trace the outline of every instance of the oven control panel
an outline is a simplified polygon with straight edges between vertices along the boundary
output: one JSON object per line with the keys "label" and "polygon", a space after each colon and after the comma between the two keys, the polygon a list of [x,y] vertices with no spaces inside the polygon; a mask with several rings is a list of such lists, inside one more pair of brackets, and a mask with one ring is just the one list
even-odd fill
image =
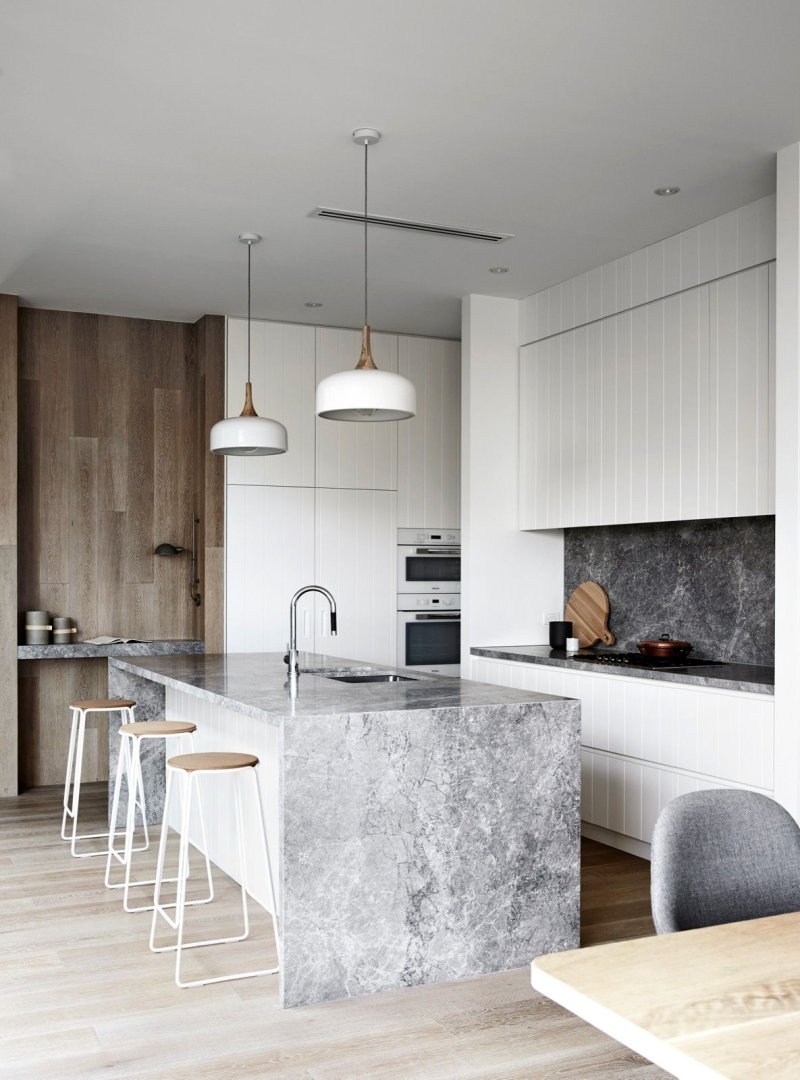
{"label": "oven control panel", "polygon": [[419,545],[433,546],[438,545],[451,546],[460,544],[460,530],[420,530],[409,528],[398,529],[398,545]]}
{"label": "oven control panel", "polygon": [[407,594],[398,597],[398,610],[406,611],[423,610],[433,611],[437,610],[460,611],[461,599],[460,594],[443,594],[435,596]]}

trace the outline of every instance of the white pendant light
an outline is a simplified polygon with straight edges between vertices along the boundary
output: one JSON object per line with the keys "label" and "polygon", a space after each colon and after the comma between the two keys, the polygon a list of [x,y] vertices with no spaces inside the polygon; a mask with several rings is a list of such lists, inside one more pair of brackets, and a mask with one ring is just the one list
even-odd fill
{"label": "white pendant light", "polygon": [[247,245],[248,255],[247,346],[247,377],[244,408],[239,416],[222,420],[213,425],[210,435],[210,451],[216,454],[234,456],[262,456],[286,453],[288,444],[286,428],[278,421],[258,415],[253,405],[251,377],[251,262],[252,246],[261,240],[261,235],[253,233],[244,233],[239,236],[239,241]]}
{"label": "white pendant light", "polygon": [[370,128],[358,128],[353,133],[354,142],[364,147],[364,319],[361,354],[355,369],[339,372],[323,378],[317,386],[316,401],[316,414],[323,418],[340,421],[372,422],[401,420],[413,417],[416,412],[416,391],[413,383],[400,375],[378,369],[372,357],[368,316],[368,148],[380,140],[381,132]]}

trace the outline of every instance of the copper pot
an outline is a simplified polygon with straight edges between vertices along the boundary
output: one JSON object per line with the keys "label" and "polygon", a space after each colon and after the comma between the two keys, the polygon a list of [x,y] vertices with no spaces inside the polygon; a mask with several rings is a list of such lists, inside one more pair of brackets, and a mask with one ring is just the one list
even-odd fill
{"label": "copper pot", "polygon": [[646,656],[658,657],[666,659],[675,659],[687,657],[694,647],[689,642],[672,640],[668,635],[663,635],[657,640],[645,640],[638,643],[639,652]]}

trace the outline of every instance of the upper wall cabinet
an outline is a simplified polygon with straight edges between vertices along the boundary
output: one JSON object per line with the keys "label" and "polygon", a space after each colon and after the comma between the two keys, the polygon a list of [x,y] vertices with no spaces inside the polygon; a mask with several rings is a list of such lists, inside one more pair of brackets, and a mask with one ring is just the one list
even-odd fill
{"label": "upper wall cabinet", "polygon": [[399,336],[399,373],[412,381],[417,391],[417,414],[413,419],[398,423],[398,526],[418,528],[457,528],[460,523],[460,454],[461,368],[460,345],[458,341]]}
{"label": "upper wall cabinet", "polygon": [[520,528],[531,529],[735,516],[773,512],[773,372],[769,343],[769,267],[760,266],[534,343],[520,349]]}
{"label": "upper wall cabinet", "polygon": [[[315,452],[315,327],[262,321],[253,321],[251,332],[251,374],[255,407],[259,415],[276,419],[285,425],[289,434],[287,454],[249,458],[232,456],[227,458],[227,483],[282,486],[314,486]],[[228,319],[227,324],[227,415],[238,415],[242,408],[247,371],[247,321],[242,319]]]}
{"label": "upper wall cabinet", "polygon": [[[397,490],[397,424],[392,422],[366,423],[335,421],[316,418],[316,483],[318,487]],[[360,355],[361,335],[360,331],[319,328],[317,332],[317,380],[336,372],[354,368]],[[396,335],[373,333],[372,338],[373,355],[378,368],[397,373],[398,344]]]}
{"label": "upper wall cabinet", "polygon": [[710,399],[709,432],[710,467],[709,516],[720,517],[774,513],[774,366],[771,351],[770,313],[774,305],[774,286],[769,290],[774,263],[722,279],[710,285]]}

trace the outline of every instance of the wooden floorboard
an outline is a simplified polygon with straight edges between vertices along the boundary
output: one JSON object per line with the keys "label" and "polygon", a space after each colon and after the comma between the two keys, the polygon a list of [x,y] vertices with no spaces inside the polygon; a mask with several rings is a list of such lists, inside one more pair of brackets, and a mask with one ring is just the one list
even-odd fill
{"label": "wooden floorboard", "polygon": [[[35,789],[16,799],[0,800],[0,1079],[5,1080],[406,1080],[661,1080],[667,1075],[530,989],[528,969],[290,1010],[277,1007],[276,980],[270,977],[186,990],[173,986],[171,957],[148,952],[149,915],[124,915],[119,894],[103,888],[103,859],[72,860],[60,839],[60,793],[53,789]],[[649,913],[649,864],[586,839],[583,864],[582,943],[591,944],[653,933]],[[267,916],[254,918],[253,939],[240,945],[192,953],[190,971],[214,974],[240,966],[274,962],[274,945]],[[194,909],[193,930],[200,934],[236,916],[237,889],[219,872],[218,903]],[[86,825],[101,828],[106,803],[105,784],[85,788]]]}

